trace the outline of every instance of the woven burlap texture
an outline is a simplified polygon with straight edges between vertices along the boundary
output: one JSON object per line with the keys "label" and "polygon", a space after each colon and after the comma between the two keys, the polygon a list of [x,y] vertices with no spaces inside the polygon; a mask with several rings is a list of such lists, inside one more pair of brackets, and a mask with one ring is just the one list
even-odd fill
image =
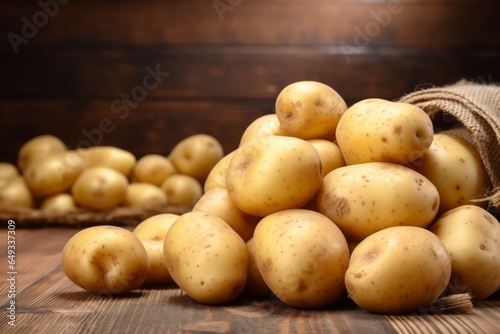
{"label": "woven burlap texture", "polygon": [[489,199],[492,206],[500,209],[500,86],[478,83],[462,80],[452,85],[422,89],[403,96],[399,101],[416,105],[425,111],[433,120],[442,119],[457,121],[469,134],[470,139],[478,151],[491,181],[492,187]]}

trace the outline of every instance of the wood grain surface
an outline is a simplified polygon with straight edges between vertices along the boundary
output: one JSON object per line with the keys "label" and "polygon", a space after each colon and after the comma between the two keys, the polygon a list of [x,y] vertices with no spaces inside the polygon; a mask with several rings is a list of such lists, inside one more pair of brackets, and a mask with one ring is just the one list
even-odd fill
{"label": "wood grain surface", "polygon": [[348,298],[343,298],[333,306],[322,310],[303,310],[287,307],[274,298],[259,301],[241,299],[229,305],[219,306],[207,306],[196,303],[174,285],[147,287],[122,296],[99,296],[85,291],[73,284],[63,273],[60,262],[62,247],[78,229],[62,228],[16,229],[16,327],[8,325],[6,308],[9,304],[7,278],[7,235],[6,222],[2,222],[0,233],[0,310],[0,333],[7,333],[364,333],[457,333],[492,334],[500,332],[500,294],[493,295],[487,300],[477,304],[470,314],[429,314],[424,312],[410,315],[375,315],[357,308]]}

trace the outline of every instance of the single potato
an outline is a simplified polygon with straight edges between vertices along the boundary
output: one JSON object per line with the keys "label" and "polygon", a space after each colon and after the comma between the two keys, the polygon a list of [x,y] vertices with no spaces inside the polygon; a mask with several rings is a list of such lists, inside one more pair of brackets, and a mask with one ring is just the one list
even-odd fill
{"label": "single potato", "polygon": [[60,212],[64,212],[73,210],[77,208],[76,204],[74,200],[73,196],[67,193],[59,193],[46,198],[42,201],[40,205],[40,209],[47,212],[51,211],[52,212],[56,211]]}
{"label": "single potato", "polygon": [[145,282],[145,284],[166,284],[173,283],[173,280],[165,264],[163,248],[166,233],[171,226],[179,217],[179,215],[168,213],[163,214],[158,214],[148,218],[139,223],[134,229],[133,232],[142,242],[147,253],[150,264],[149,273]]}
{"label": "single potato", "polygon": [[93,146],[93,147],[78,149],[77,151],[83,158],[86,164],[89,168],[96,167],[107,167],[115,170],[121,173],[128,178],[130,177],[137,161],[135,156],[130,152],[120,148],[112,146]]}
{"label": "single potato", "polygon": [[369,236],[358,244],[353,250],[345,277],[346,288],[349,296],[359,307],[371,312],[386,314],[396,314],[414,312],[420,308],[429,306],[438,299],[447,286],[451,273],[451,262],[449,254],[440,239],[427,229],[410,226],[398,226],[384,229]]}
{"label": "single potato", "polygon": [[485,198],[490,184],[488,176],[479,154],[475,148],[469,142],[462,138],[455,135],[440,133],[436,133],[430,147],[424,155],[417,160],[412,162],[410,167],[425,176],[435,185],[439,192],[441,201],[439,212],[442,213],[462,205],[469,204],[480,206],[485,208],[487,204],[487,200],[479,201],[475,201],[481,198]]}
{"label": "single potato", "polygon": [[76,233],[65,245],[62,252],[62,266],[65,274],[75,284],[88,291],[99,294],[123,294],[138,288],[144,283],[148,275],[150,265],[147,252],[138,237],[128,230],[120,227],[101,225],[87,228]]}
{"label": "single potato", "polygon": [[26,183],[26,182],[22,176],[17,176],[8,180],[2,185],[0,187],[0,207],[9,208],[9,209],[16,208],[34,208],[34,199],[32,194]]}
{"label": "single potato", "polygon": [[201,183],[203,184],[211,170],[224,155],[222,146],[216,138],[206,134],[197,134],[188,137],[182,140],[175,145],[168,157],[178,172],[184,174],[194,177]]}
{"label": "single potato", "polygon": [[275,113],[273,114],[267,114],[259,117],[250,123],[244,131],[242,136],[240,140],[239,146],[240,146],[252,139],[259,137],[271,135],[281,135],[283,134],[280,127],[280,123],[278,118]]}
{"label": "single potato", "polygon": [[121,173],[109,167],[94,167],[85,170],[78,178],[72,186],[71,191],[76,203],[87,208],[101,210],[113,209],[119,206],[123,201],[125,197],[127,188],[129,184],[128,179]]}
{"label": "single potato", "polygon": [[371,234],[385,228],[400,225],[408,225],[422,227],[428,227],[436,216],[439,206],[439,195],[437,189],[427,178],[411,169],[400,165],[382,162],[372,162],[345,166],[335,169],[324,177],[323,184],[316,197],[318,211],[327,216],[338,225],[348,240],[355,241],[362,240]]}
{"label": "single potato", "polygon": [[51,154],[32,163],[25,169],[24,177],[29,188],[35,196],[44,198],[56,194],[68,191],[76,180],[86,168],[86,164],[80,155],[74,151],[66,151],[64,152]]}
{"label": "single potato", "polygon": [[247,280],[245,288],[243,294],[246,296],[251,298],[266,299],[272,296],[272,292],[264,280],[258,268],[255,258],[255,252],[254,239],[252,238],[246,242],[249,253],[249,264],[248,269]]}
{"label": "single potato", "polygon": [[128,207],[145,208],[154,208],[165,207],[168,201],[167,196],[163,190],[158,186],[149,183],[137,182],[129,183],[127,187],[123,204]]}
{"label": "single potato", "polygon": [[228,303],[238,298],[245,288],[249,259],[248,249],[245,242],[230,226],[217,216],[201,212],[189,212],[180,216],[169,229],[165,237],[164,248],[164,256],[166,265],[172,277],[176,283],[186,294],[199,303],[214,305]]}
{"label": "single potato", "polygon": [[500,288],[500,223],[493,215],[484,209],[473,205],[463,205],[443,213],[429,229],[440,238],[450,254],[452,267],[451,289],[456,293],[471,293],[474,301],[480,301],[488,297]]}
{"label": "single potato", "polygon": [[232,200],[239,209],[251,215],[262,217],[274,212],[286,209],[302,207],[310,201],[322,184],[323,174],[321,162],[319,154],[312,144],[304,140],[292,137],[278,136],[266,136],[253,139],[237,149],[228,166],[226,178],[226,186]]}
{"label": "single potato", "polygon": [[160,186],[167,177],[176,173],[176,171],[171,161],[167,158],[161,155],[157,154],[147,154],[140,158],[135,165],[132,178],[136,182],[141,182],[150,183],[154,185]]}
{"label": "single potato", "polygon": [[281,91],[277,97],[275,105],[275,111],[279,121],[282,134],[303,139],[323,139],[334,140],[336,129],[339,120],[348,107],[343,99],[334,89],[327,85],[319,82],[311,81],[298,81],[287,86]]}
{"label": "single potato", "polygon": [[290,209],[271,214],[263,218],[257,226],[253,237],[255,261],[262,276],[267,285],[278,298],[289,306],[301,308],[315,308],[327,306],[335,302],[345,290],[344,283],[344,276],[348,267],[349,257],[349,249],[345,238],[340,230],[331,220],[317,212],[303,209]]}
{"label": "single potato", "polygon": [[227,168],[231,159],[235,152],[234,150],[223,157],[212,169],[206,179],[204,185],[204,193],[213,188],[226,188],[226,180]]}
{"label": "single potato", "polygon": [[17,165],[22,172],[33,162],[48,155],[55,153],[59,153],[64,152],[67,150],[66,146],[63,141],[56,137],[52,135],[45,134],[33,138],[23,144],[20,149],[18,153]]}
{"label": "single potato", "polygon": [[221,188],[212,188],[202,196],[191,210],[209,213],[217,216],[224,220],[246,243],[253,235],[256,226],[260,219],[260,217],[250,215],[242,211],[234,205],[228,193],[227,189]]}
{"label": "single potato", "polygon": [[0,162],[0,186],[5,183],[6,183],[6,181],[15,177],[19,176],[19,172],[16,166],[10,163],[4,162]]}
{"label": "single potato", "polygon": [[324,175],[328,174],[331,171],[339,167],[345,166],[346,164],[341,151],[337,144],[334,143],[334,142],[322,139],[312,139],[307,141],[312,144],[316,149],[319,153],[323,168]]}
{"label": "single potato", "polygon": [[168,205],[169,204],[177,206],[184,206],[192,208],[201,197],[203,194],[203,190],[202,186],[198,180],[191,176],[182,174],[175,174],[166,178],[162,184],[161,188],[167,196]]}
{"label": "single potato", "polygon": [[388,162],[403,164],[415,160],[424,154],[432,143],[434,131],[432,122],[427,114],[417,106],[410,104],[371,98],[360,101],[349,108],[342,116],[336,130],[336,140],[342,152],[347,165],[357,164],[367,162]]}

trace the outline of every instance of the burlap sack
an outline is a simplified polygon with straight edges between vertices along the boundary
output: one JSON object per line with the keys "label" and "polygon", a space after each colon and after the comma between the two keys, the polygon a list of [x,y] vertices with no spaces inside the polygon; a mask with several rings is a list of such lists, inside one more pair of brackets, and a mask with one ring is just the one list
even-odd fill
{"label": "burlap sack", "polygon": [[451,85],[420,90],[402,97],[399,101],[413,104],[418,106],[429,114],[435,126],[436,131],[453,129],[458,131],[475,146],[481,157],[492,184],[492,188],[488,196],[491,205],[496,212],[500,209],[500,86],[480,84],[463,80]]}

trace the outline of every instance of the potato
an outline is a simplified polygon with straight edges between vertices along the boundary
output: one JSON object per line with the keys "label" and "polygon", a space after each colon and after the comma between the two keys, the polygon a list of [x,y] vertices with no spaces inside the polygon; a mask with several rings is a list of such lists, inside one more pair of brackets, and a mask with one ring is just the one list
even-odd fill
{"label": "potato", "polygon": [[451,260],[445,247],[438,237],[426,229],[412,226],[398,226],[384,229],[369,236],[358,244],[353,250],[345,277],[346,288],[349,296],[359,307],[371,312],[390,314],[395,314],[413,312],[422,307],[427,307],[437,300],[448,284],[451,273]]}
{"label": "potato", "polygon": [[48,155],[55,153],[59,153],[64,152],[67,150],[66,146],[63,141],[56,137],[52,135],[45,134],[33,138],[23,144],[20,149],[18,153],[17,165],[22,172],[33,162]]}
{"label": "potato", "polygon": [[328,174],[331,171],[339,167],[345,166],[346,164],[341,151],[337,144],[331,141],[320,139],[312,139],[307,141],[312,144],[316,149],[319,153],[323,168],[324,175]]}
{"label": "potato", "polygon": [[125,198],[127,187],[129,183],[127,178],[121,173],[112,168],[104,167],[94,167],[86,170],[80,175],[73,185],[71,191],[76,203],[85,207],[92,209],[102,210],[113,209],[119,206]]}
{"label": "potato", "polygon": [[83,157],[86,164],[89,168],[96,167],[107,167],[115,170],[121,173],[127,177],[130,177],[137,161],[135,156],[132,153],[120,148],[112,146],[94,146],[83,149],[78,149],[77,152]]}
{"label": "potato", "polygon": [[223,157],[212,169],[206,179],[204,185],[204,193],[213,188],[226,188],[226,180],[227,168],[231,159],[235,152],[233,151]]}
{"label": "potato", "polygon": [[85,162],[79,154],[74,151],[64,151],[66,152],[51,154],[32,163],[25,169],[24,177],[28,186],[34,195],[40,197],[45,197],[64,192],[69,190],[75,181],[86,168]]}
{"label": "potato", "polygon": [[449,134],[436,133],[433,142],[425,154],[417,160],[412,162],[410,167],[427,177],[437,188],[441,198],[439,212],[443,213],[456,207],[467,204],[477,205],[482,207],[486,207],[488,201],[475,201],[473,200],[485,197],[489,186],[489,179],[486,171],[480,156],[474,147],[468,142],[460,137]]}
{"label": "potato", "polygon": [[193,177],[188,175],[180,174],[175,174],[166,178],[162,184],[161,189],[166,193],[167,197],[168,204],[179,206],[185,206],[190,207],[194,206],[203,194],[203,189],[199,181]]}
{"label": "potato", "polygon": [[217,216],[201,212],[189,212],[180,216],[169,229],[165,237],[164,248],[164,256],[166,265],[172,277],[179,287],[189,296],[196,301],[205,304],[223,304],[233,301],[241,294],[245,287],[249,257],[247,246],[241,238],[230,226]]}
{"label": "potato", "polygon": [[410,104],[370,98],[360,101],[350,107],[342,116],[336,130],[336,140],[348,165],[377,161],[404,164],[416,159],[423,155],[432,143],[434,131],[432,122],[427,114],[417,106]]}
{"label": "potato", "polygon": [[346,103],[342,98],[334,89],[327,85],[319,82],[311,81],[298,81],[287,86],[281,91],[277,97],[275,105],[275,110],[279,121],[282,134],[303,139],[325,139],[334,140],[337,125],[342,115],[347,109]]}
{"label": "potato", "polygon": [[242,136],[240,140],[239,146],[240,146],[252,139],[259,137],[271,135],[283,135],[282,131],[280,127],[280,123],[278,118],[276,114],[267,114],[259,117],[249,124],[244,131]]}
{"label": "potato", "polygon": [[463,205],[448,211],[441,215],[429,229],[439,237],[450,254],[452,267],[451,289],[456,293],[470,292],[475,302],[485,299],[499,289],[500,285],[500,223],[494,216],[484,209],[473,205]]}
{"label": "potato", "polygon": [[59,193],[46,198],[41,202],[40,207],[41,210],[46,212],[51,211],[53,212],[56,211],[62,212],[69,211],[76,209],[77,207],[75,202],[73,196],[67,193]]}
{"label": "potato", "polygon": [[134,182],[141,182],[150,183],[155,185],[160,186],[167,177],[176,173],[176,171],[173,165],[169,159],[161,155],[157,154],[147,154],[140,158],[135,165],[132,178],[133,178]]}
{"label": "potato", "polygon": [[260,219],[260,217],[250,215],[242,211],[234,205],[228,193],[227,189],[221,188],[213,188],[204,194],[193,207],[192,211],[199,211],[209,213],[217,216],[224,220],[246,243],[252,236],[256,226]]}
{"label": "potato", "polygon": [[247,296],[251,298],[257,298],[262,299],[269,298],[272,294],[272,292],[267,285],[262,276],[257,266],[255,259],[255,254],[254,239],[252,238],[246,242],[249,253],[249,264],[248,268],[247,279],[245,289],[243,293]]}
{"label": "potato", "polygon": [[86,228],[76,233],[65,245],[62,252],[62,266],[65,274],[75,284],[88,291],[99,294],[123,294],[138,288],[144,283],[148,275],[150,265],[147,253],[139,238],[129,230],[119,227],[102,225]]}
{"label": "potato", "polygon": [[5,162],[0,162],[0,186],[1,186],[7,182],[8,180],[13,178],[19,176],[19,172],[15,165]]}
{"label": "potato", "polygon": [[254,233],[255,261],[265,282],[275,295],[287,305],[300,308],[314,308],[326,306],[335,302],[344,291],[344,277],[349,263],[349,251],[346,240],[338,227],[326,217],[314,211],[299,209],[290,209],[271,214],[263,218],[257,226]]}
{"label": "potato", "polygon": [[166,206],[168,201],[167,196],[163,190],[158,186],[148,183],[134,182],[136,183],[130,183],[127,187],[123,204],[128,207],[145,208],[155,208],[162,207]]}
{"label": "potato", "polygon": [[164,284],[173,283],[173,280],[165,264],[163,248],[166,233],[171,226],[179,217],[179,215],[169,213],[153,215],[152,216],[142,221],[134,228],[133,232],[142,242],[146,250],[150,264],[149,273],[145,282],[145,284]]}
{"label": "potato", "polygon": [[217,139],[209,135],[203,134],[197,134],[188,137],[177,143],[172,150],[168,157],[178,172],[184,174],[194,177],[201,183],[203,184],[211,170],[224,155],[222,146]]}
{"label": "potato", "polygon": [[0,207],[9,208],[9,209],[16,208],[34,208],[34,200],[31,192],[22,176],[17,176],[8,180],[2,185],[0,185]]}
{"label": "potato", "polygon": [[312,144],[304,140],[292,137],[278,136],[266,136],[253,139],[237,149],[228,166],[226,180],[228,192],[235,205],[241,210],[252,215],[262,217],[271,213],[291,208],[299,208],[308,203],[322,184],[323,175],[321,162],[319,154]]}
{"label": "potato", "polygon": [[439,195],[435,186],[422,175],[409,168],[396,164],[381,162],[371,162],[337,168],[325,176],[322,186],[317,195],[317,205],[318,211],[327,216],[338,225],[348,240],[359,241],[371,234],[382,229],[393,226],[404,225],[423,227],[429,226],[435,217],[439,206]]}

